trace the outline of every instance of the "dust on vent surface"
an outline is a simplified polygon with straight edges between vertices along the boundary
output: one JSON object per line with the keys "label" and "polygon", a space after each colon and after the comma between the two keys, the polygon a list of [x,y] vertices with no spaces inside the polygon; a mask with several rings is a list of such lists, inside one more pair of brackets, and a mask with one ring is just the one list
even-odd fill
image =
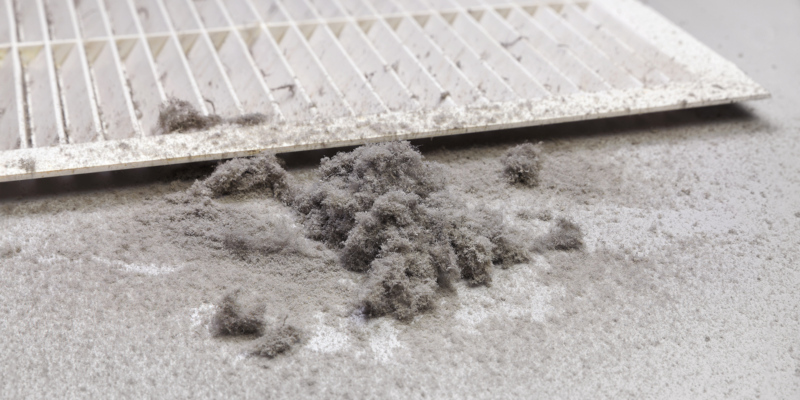
{"label": "dust on vent surface", "polygon": [[[768,93],[737,68],[649,8],[634,0],[545,1],[453,0],[0,0],[0,181],[82,173],[243,156],[266,150],[285,152],[389,140],[428,137],[712,105],[768,97]],[[165,134],[158,125],[160,106],[173,97],[189,103],[202,116],[220,115],[220,125],[193,132]],[[237,116],[260,113],[257,125],[231,123]]]}

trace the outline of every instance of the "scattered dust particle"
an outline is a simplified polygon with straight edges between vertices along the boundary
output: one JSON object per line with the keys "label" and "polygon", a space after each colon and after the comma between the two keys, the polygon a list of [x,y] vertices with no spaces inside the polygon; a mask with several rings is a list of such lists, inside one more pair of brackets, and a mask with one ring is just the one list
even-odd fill
{"label": "scattered dust particle", "polygon": [[296,89],[295,84],[285,84],[287,85],[283,85],[270,89],[273,91],[283,90],[284,89],[289,90],[290,94],[292,98],[295,94]]}
{"label": "scattered dust particle", "polygon": [[36,163],[34,159],[32,158],[22,158],[18,160],[17,165],[28,173],[34,173],[36,170]]}
{"label": "scattered dust particle", "polygon": [[513,46],[523,39],[523,36],[520,36],[515,39],[511,41],[506,42],[502,42],[501,40],[500,44],[505,48],[509,48]]}
{"label": "scattered dust particle", "polygon": [[450,120],[451,117],[445,114],[441,113],[442,114],[437,114],[432,118],[434,123],[438,126],[440,126],[440,127]]}

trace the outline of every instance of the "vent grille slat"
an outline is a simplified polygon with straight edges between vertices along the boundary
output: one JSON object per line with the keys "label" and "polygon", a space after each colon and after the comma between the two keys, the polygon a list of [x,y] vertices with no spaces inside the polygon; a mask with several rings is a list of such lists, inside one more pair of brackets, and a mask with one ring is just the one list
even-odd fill
{"label": "vent grille slat", "polygon": [[567,46],[561,46],[557,40],[534,20],[525,16],[525,12],[519,8],[513,8],[507,17],[509,22],[520,34],[522,39],[537,49],[568,79],[580,90],[591,92],[606,90],[610,87],[601,77],[582,61]]}
{"label": "vent grille slat", "polygon": [[518,62],[531,71],[537,71],[536,75],[544,87],[553,95],[560,95],[578,92],[579,88],[576,84],[565,77],[551,61],[544,57],[525,40],[522,35],[513,28],[491,9],[482,12],[478,15],[472,14],[493,38],[497,38],[505,49],[516,58]]}
{"label": "vent grille slat", "polygon": [[507,101],[519,98],[508,82],[503,80],[501,75],[476,53],[462,38],[458,36],[439,14],[427,15],[423,27],[434,43],[438,43],[449,58],[455,62],[458,68],[462,70],[467,77],[478,85],[478,87],[490,101]]}
{"label": "vent grille slat", "polygon": [[562,15],[575,30],[594,44],[610,59],[625,70],[645,86],[663,84],[667,83],[669,79],[664,73],[658,70],[653,66],[648,66],[641,57],[611,34],[599,23],[586,16],[576,5],[565,5],[562,11]]}
{"label": "vent grille slat", "polygon": [[429,72],[403,43],[385,20],[381,19],[367,21],[367,35],[372,42],[374,46],[388,63],[388,67],[394,69],[417,99],[426,107],[455,106],[452,99],[448,96],[443,96],[446,90],[433,78]]}
{"label": "vent grille slat", "polygon": [[660,69],[671,79],[678,80],[687,80],[692,78],[691,74],[669,57],[649,43],[638,34],[600,5],[593,2],[588,4],[586,9],[587,15],[602,23],[604,27],[639,54],[647,59],[653,60],[653,62],[658,64]]}
{"label": "vent grille slat", "polygon": [[[441,135],[707,105],[768,96],[767,92],[733,66],[635,0],[39,0],[0,0],[0,181],[244,155],[265,149],[284,151],[361,143],[368,141]],[[172,98],[188,101],[203,115],[219,114],[224,122],[243,114],[265,114],[267,123],[251,127],[226,122],[212,130],[168,135],[158,125],[163,103]],[[35,160],[36,169],[23,168],[23,159]]]}
{"label": "vent grille slat", "polygon": [[378,95],[382,98],[387,107],[392,111],[403,110],[414,110],[420,107],[419,102],[414,99],[408,88],[403,83],[398,75],[380,55],[377,50],[371,44],[357,24],[345,23],[340,27],[339,38],[345,51],[357,65]]}

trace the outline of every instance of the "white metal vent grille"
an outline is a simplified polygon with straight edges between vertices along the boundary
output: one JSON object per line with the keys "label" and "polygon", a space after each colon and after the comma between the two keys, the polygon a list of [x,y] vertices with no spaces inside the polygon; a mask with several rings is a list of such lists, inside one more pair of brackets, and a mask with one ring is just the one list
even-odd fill
{"label": "white metal vent grille", "polygon": [[[549,1],[457,0],[0,0],[0,181],[212,159],[251,154],[266,149],[287,151],[506,128],[699,106],[766,97],[768,93],[737,69],[651,10],[632,0]],[[227,123],[202,132],[166,134],[158,129],[159,106],[172,97],[190,102],[200,113],[229,117],[250,113],[265,113],[268,122],[250,128]]]}

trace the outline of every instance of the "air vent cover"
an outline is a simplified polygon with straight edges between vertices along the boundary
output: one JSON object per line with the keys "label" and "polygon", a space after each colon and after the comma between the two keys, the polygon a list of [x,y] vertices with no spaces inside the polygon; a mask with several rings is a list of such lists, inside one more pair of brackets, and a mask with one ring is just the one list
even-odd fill
{"label": "air vent cover", "polygon": [[[216,159],[247,155],[266,149],[283,152],[405,138],[418,138],[695,107],[768,97],[767,92],[726,61],[644,5],[632,0],[551,1],[423,0],[0,0],[0,181]],[[169,133],[159,126],[161,104],[172,98],[184,100],[202,116],[218,114],[217,124],[195,132]],[[256,112],[259,117],[235,118]]]}

